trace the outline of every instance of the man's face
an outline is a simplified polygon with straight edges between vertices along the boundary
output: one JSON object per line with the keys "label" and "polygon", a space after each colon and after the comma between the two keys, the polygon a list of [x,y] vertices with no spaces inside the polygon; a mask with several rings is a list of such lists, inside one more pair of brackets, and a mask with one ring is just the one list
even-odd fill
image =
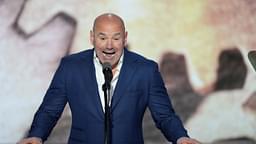
{"label": "man's face", "polygon": [[91,31],[90,36],[91,43],[93,44],[97,55],[101,63],[109,62],[112,66],[112,68],[116,66],[123,52],[123,50],[126,44],[127,38],[127,31],[126,33],[123,25],[119,19],[114,18],[110,19],[106,18],[100,18],[95,24],[94,31]]}

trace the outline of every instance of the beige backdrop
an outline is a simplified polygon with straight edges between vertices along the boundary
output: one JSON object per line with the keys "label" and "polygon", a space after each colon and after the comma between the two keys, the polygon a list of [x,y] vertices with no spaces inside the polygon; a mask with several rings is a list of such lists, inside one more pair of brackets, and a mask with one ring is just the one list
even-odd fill
{"label": "beige backdrop", "polygon": [[[124,18],[128,32],[129,49],[145,56],[158,62],[169,94],[175,108],[182,119],[191,136],[205,143],[255,143],[256,139],[256,74],[249,62],[247,56],[248,51],[256,49],[256,0],[196,0],[192,1],[184,0],[163,0],[159,1],[147,0],[131,0],[127,1],[117,0],[61,0],[57,1],[47,0],[0,0],[0,83],[1,89],[0,96],[1,100],[0,111],[0,143],[15,143],[27,133],[34,114],[39,105],[57,67],[61,57],[90,48],[89,37],[89,31],[96,16],[104,12],[113,12]],[[70,113],[67,106],[62,118],[53,132],[47,143],[65,143],[69,134],[70,120]],[[147,111],[144,121],[145,143],[167,143],[158,130],[154,128],[152,121]],[[218,79],[221,70],[226,71],[225,76],[230,78],[229,80]],[[227,57],[225,61],[220,61],[222,52]],[[221,89],[215,88],[219,81]],[[231,75],[236,75],[231,79]],[[238,86],[231,85],[236,83]],[[223,63],[224,67],[220,67]]]}

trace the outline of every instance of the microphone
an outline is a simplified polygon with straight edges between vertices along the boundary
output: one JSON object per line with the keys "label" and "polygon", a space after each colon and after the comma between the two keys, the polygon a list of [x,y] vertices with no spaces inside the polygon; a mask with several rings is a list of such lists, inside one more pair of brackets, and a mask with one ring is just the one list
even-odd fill
{"label": "microphone", "polygon": [[102,64],[103,70],[102,70],[104,75],[105,81],[105,82],[102,86],[102,88],[104,92],[105,107],[104,124],[104,144],[110,144],[111,142],[111,117],[110,100],[110,95],[111,81],[113,77],[111,64],[107,62],[106,62]]}
{"label": "microphone", "polygon": [[105,81],[105,85],[107,89],[110,89],[110,84],[113,77],[112,68],[110,63],[106,62],[101,66],[103,66],[103,70],[102,70],[104,75]]}
{"label": "microphone", "polygon": [[250,51],[248,54],[248,56],[249,60],[253,67],[256,72],[256,51]]}

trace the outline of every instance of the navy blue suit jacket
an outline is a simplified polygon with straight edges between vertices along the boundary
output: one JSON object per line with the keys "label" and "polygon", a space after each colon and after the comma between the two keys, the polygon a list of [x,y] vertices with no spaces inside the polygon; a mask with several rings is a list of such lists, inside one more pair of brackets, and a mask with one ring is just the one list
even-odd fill
{"label": "navy blue suit jacket", "polygon": [[[28,136],[36,136],[46,140],[52,129],[55,125],[61,114],[67,102],[69,103],[72,115],[72,126],[69,141],[70,144],[104,144],[104,113],[102,109],[95,72],[95,68],[93,62],[93,48],[79,53],[68,56],[63,58],[55,74],[53,79],[40,107],[36,113]],[[146,108],[149,107],[153,118],[157,126],[169,141],[176,143],[177,138],[188,135],[180,120],[175,114],[170,102],[168,95],[156,63],[132,52],[129,52],[125,47],[124,54],[124,58],[123,63],[117,84],[113,95],[111,107],[112,117],[112,144],[143,144],[142,122],[144,113]]]}

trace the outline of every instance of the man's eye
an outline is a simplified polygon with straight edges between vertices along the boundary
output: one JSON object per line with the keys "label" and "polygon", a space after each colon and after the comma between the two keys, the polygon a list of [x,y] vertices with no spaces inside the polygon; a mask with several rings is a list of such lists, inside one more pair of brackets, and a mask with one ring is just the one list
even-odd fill
{"label": "man's eye", "polygon": [[100,40],[106,40],[106,38],[102,37],[101,36]]}
{"label": "man's eye", "polygon": [[119,40],[121,38],[114,38],[114,40]]}

